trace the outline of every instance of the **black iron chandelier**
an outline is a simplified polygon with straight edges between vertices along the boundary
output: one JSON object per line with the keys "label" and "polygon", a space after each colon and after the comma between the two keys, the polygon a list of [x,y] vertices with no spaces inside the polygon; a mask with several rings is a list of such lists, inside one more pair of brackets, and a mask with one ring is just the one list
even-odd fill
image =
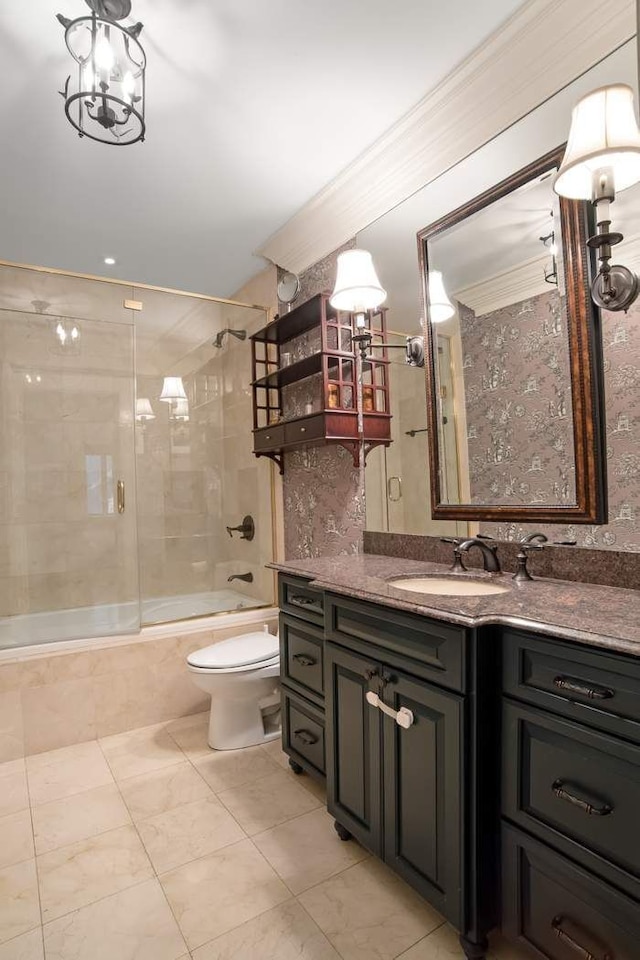
{"label": "black iron chandelier", "polygon": [[92,13],[72,20],[58,13],[57,18],[64,28],[66,45],[77,65],[75,73],[70,75],[61,94],[64,98],[66,116],[82,138],[86,136],[97,141],[117,145],[129,145],[145,139],[145,78],[146,56],[138,38],[143,28],[142,22],[127,28],[118,22],[128,17],[131,11],[131,0],[85,0]]}

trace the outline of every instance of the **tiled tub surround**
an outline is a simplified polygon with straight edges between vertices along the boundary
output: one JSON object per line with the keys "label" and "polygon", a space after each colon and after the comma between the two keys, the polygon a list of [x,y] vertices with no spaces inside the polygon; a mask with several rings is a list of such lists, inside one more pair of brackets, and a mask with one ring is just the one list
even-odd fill
{"label": "tiled tub surround", "polygon": [[250,613],[234,614],[144,629],[139,636],[74,642],[21,649],[20,654],[0,653],[0,762],[14,759],[118,733],[142,726],[188,715],[208,709],[208,698],[193,683],[185,665],[186,657],[191,651],[232,636],[262,628],[266,622],[274,633],[277,628],[276,609],[264,608]]}
{"label": "tiled tub surround", "polygon": [[[343,843],[336,837],[322,788],[309,778],[293,776],[278,742],[241,751],[216,753],[206,745],[207,717],[200,715],[0,764],[0,960],[277,960],[463,960],[455,933],[433,908],[355,842]],[[525,960],[497,938],[493,943],[492,960]]]}
{"label": "tiled tub surround", "polygon": [[[496,624],[511,624],[532,631],[602,647],[640,657],[640,591],[606,586],[548,579],[539,579],[524,583],[516,583],[510,574],[488,574],[475,569],[463,574],[450,574],[449,565],[367,554],[356,557],[338,557],[274,564],[279,571],[312,579],[318,588],[459,624],[468,628]],[[394,578],[423,576],[483,579],[507,587],[507,592],[498,595],[471,597],[451,597],[406,592],[393,586]]]}

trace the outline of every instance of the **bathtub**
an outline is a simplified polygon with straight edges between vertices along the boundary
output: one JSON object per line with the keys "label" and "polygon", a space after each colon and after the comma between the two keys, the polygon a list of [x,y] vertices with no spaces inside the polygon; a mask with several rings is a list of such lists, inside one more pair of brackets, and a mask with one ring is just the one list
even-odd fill
{"label": "bathtub", "polygon": [[[232,589],[223,589],[203,593],[147,599],[140,604],[132,601],[120,604],[102,604],[96,606],[20,615],[0,619],[0,659],[6,654],[16,653],[19,648],[28,648],[56,644],[71,641],[76,649],[79,640],[94,645],[97,637],[112,640],[116,638],[129,642],[141,636],[183,633],[192,631],[181,626],[180,621],[190,624],[193,620],[196,630],[225,629],[224,614],[228,613],[230,626],[234,625],[240,611],[263,610],[270,605]],[[161,629],[163,623],[171,627],[168,632]],[[153,625],[158,625],[159,629],[153,634]],[[253,616],[247,622],[258,622]]]}

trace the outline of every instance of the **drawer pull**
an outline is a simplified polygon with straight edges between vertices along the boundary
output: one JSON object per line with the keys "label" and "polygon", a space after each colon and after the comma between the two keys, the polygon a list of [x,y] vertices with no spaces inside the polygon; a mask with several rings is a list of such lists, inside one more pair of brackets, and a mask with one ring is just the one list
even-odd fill
{"label": "drawer pull", "polygon": [[600,958],[584,947],[571,937],[561,926],[563,920],[563,916],[556,916],[553,920],[551,925],[557,937],[566,945],[584,960],[612,960],[612,955],[607,952]]}
{"label": "drawer pull", "polygon": [[412,711],[405,707],[401,707],[399,711],[395,711],[382,701],[378,695],[372,691],[368,691],[366,695],[366,700],[371,706],[375,707],[394,720],[397,725],[406,730],[413,725],[415,717]]}
{"label": "drawer pull", "polygon": [[302,666],[313,666],[317,664],[317,660],[316,659],[305,654],[293,654],[292,659]]}
{"label": "drawer pull", "polygon": [[557,797],[570,803],[578,807],[589,815],[602,816],[607,816],[613,811],[613,807],[606,804],[600,806],[596,806],[586,800],[575,795],[568,791],[562,781],[556,780],[552,786],[552,790]]}
{"label": "drawer pull", "polygon": [[595,700],[604,700],[614,698],[614,691],[608,688],[586,685],[577,680],[563,676],[559,676],[554,679],[554,684],[557,688]]}
{"label": "drawer pull", "polygon": [[306,729],[302,729],[294,731],[294,739],[298,739],[304,744],[308,746],[315,745],[318,741],[319,738]]}
{"label": "drawer pull", "polygon": [[317,610],[319,612],[323,612],[320,604],[316,599],[302,595],[290,595],[288,599],[291,605],[303,607]]}

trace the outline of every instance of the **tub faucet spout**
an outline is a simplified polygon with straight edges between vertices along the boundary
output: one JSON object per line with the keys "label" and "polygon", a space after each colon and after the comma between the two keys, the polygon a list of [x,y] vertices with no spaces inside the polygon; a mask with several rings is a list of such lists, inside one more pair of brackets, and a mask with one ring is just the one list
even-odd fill
{"label": "tub faucet spout", "polygon": [[227,582],[231,582],[235,580],[243,581],[249,583],[253,583],[253,574],[250,572],[242,574],[236,574],[229,576]]}

